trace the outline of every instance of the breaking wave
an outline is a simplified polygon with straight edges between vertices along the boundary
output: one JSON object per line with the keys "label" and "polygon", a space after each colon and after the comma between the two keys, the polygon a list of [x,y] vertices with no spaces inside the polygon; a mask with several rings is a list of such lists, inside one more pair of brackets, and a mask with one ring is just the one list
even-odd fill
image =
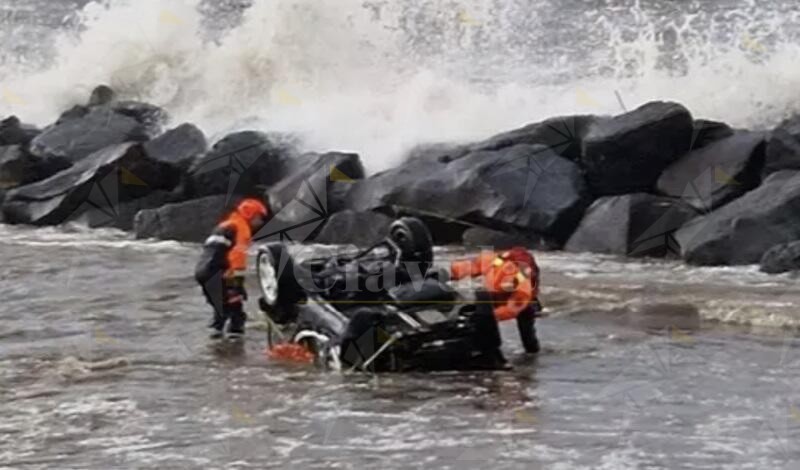
{"label": "breaking wave", "polygon": [[25,68],[10,59],[0,68],[0,114],[13,113],[39,124],[51,123],[62,109],[84,101],[95,84],[108,83],[126,97],[144,100],[166,107],[175,122],[197,122],[212,138],[232,129],[250,128],[297,133],[310,149],[358,150],[372,171],[395,164],[407,149],[422,142],[475,139],[549,116],[571,113],[617,113],[654,99],[672,99],[686,104],[696,116],[724,120],[736,126],[767,127],[799,108],[800,13],[793,3],[754,0],[721,2],[586,1],[386,0],[297,0],[201,2],[194,0],[122,0],[89,3],[49,41],[42,40],[39,63],[29,59]]}

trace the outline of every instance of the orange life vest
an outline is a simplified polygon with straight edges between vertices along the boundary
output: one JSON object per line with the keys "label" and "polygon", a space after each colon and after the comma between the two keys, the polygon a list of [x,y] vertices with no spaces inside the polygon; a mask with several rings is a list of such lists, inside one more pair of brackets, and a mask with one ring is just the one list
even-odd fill
{"label": "orange life vest", "polygon": [[227,257],[228,268],[224,275],[227,278],[242,276],[245,274],[247,266],[247,255],[252,239],[252,230],[249,222],[241,215],[237,212],[234,212],[225,220],[219,226],[227,229],[229,228],[235,230],[235,240],[234,244],[228,252]]}
{"label": "orange life vest", "polygon": [[538,265],[521,268],[516,262],[504,258],[501,254],[490,252],[481,254],[476,260],[454,261],[451,266],[451,277],[455,280],[483,275],[485,288],[491,293],[493,298],[498,304],[494,309],[495,315],[499,322],[515,318],[523,310],[538,297]]}

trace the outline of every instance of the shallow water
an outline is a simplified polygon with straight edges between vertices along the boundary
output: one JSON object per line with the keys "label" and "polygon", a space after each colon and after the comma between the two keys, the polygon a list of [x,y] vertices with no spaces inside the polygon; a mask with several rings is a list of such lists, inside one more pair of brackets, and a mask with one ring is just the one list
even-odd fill
{"label": "shallow water", "polygon": [[[80,229],[30,229],[0,226],[0,258],[4,263],[0,287],[0,468],[358,468],[379,464],[385,468],[431,467],[452,468],[762,468],[791,469],[800,462],[800,340],[793,329],[780,327],[800,320],[800,288],[792,277],[766,277],[753,268],[697,269],[670,263],[623,262],[613,258],[555,253],[540,254],[545,286],[543,298],[552,315],[537,324],[545,351],[535,360],[523,356],[513,326],[504,327],[505,350],[516,366],[508,372],[348,376],[269,361],[263,354],[264,332],[251,327],[243,350],[210,347],[203,328],[210,314],[190,276],[198,247],[169,242],[137,242],[118,232],[86,232]],[[759,326],[740,326],[730,321],[745,321]]]}

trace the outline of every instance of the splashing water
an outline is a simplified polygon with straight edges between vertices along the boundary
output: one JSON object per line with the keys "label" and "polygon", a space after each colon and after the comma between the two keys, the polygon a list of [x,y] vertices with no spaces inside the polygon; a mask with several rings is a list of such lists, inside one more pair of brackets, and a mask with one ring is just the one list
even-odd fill
{"label": "splashing water", "polygon": [[214,138],[234,129],[251,128],[300,134],[309,149],[358,150],[373,171],[395,164],[408,148],[423,142],[471,140],[554,115],[573,113],[617,113],[654,99],[672,99],[686,104],[696,116],[724,120],[736,126],[769,127],[798,108],[800,42],[800,10],[792,3],[755,0],[712,3],[632,1],[366,0],[289,0],[205,3],[194,0],[93,2],[81,9],[75,22],[66,21],[43,65],[24,70],[9,60],[0,69],[0,114],[16,113],[26,120],[46,125],[68,106],[84,101],[94,85],[107,82],[125,97],[149,101],[167,108],[174,122],[195,121]]}

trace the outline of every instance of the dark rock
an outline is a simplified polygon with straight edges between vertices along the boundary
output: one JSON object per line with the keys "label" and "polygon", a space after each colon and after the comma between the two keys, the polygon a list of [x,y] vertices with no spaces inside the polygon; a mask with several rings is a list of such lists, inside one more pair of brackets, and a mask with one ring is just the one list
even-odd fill
{"label": "dark rock", "polygon": [[109,146],[126,142],[147,141],[150,136],[142,124],[130,117],[122,115],[106,108],[97,108],[80,118],[74,118],[52,126],[46,129],[31,142],[30,150],[32,154],[41,158],[52,159],[60,159],[66,162],[74,163],[95,152]]}
{"label": "dark rock", "polygon": [[420,159],[425,160],[436,160],[445,163],[461,158],[472,152],[483,151],[494,151],[523,144],[544,146],[561,156],[576,162],[580,161],[582,144],[582,140],[592,124],[600,118],[590,115],[577,115],[556,117],[541,122],[530,124],[514,130],[495,135],[484,141],[468,144],[432,144],[422,145],[412,148],[406,160]]}
{"label": "dark rock", "polygon": [[457,245],[461,245],[463,236],[466,230],[469,229],[469,225],[457,220],[453,219],[439,217],[434,214],[424,213],[426,214],[417,213],[412,210],[406,211],[399,208],[394,214],[396,218],[409,216],[418,218],[425,224],[429,231],[433,242],[435,246]]}
{"label": "dark rock", "polygon": [[764,172],[765,176],[781,170],[800,170],[800,114],[798,114],[784,121],[772,132],[767,144]]}
{"label": "dark rock", "polygon": [[323,154],[307,154],[297,159],[292,169],[292,173],[267,191],[267,198],[274,212],[288,210],[291,202],[298,199],[311,201],[318,200],[319,210],[329,214],[343,210],[342,196],[349,190],[356,181],[364,178],[365,172],[359,156],[352,153],[331,152]]}
{"label": "dark rock", "polygon": [[177,127],[144,144],[144,151],[149,158],[167,163],[187,171],[194,161],[207,151],[207,143],[204,133],[198,128],[192,124],[187,123]]}
{"label": "dark rock", "polygon": [[688,150],[692,140],[693,122],[690,112],[680,104],[665,102],[651,102],[631,112],[612,118],[595,120],[583,140],[583,152],[582,159],[590,188],[598,196],[651,191],[662,171]]}
{"label": "dark rock", "polygon": [[764,162],[765,134],[756,132],[738,131],[732,135],[692,151],[668,167],[659,178],[657,187],[659,192],[665,195],[680,198],[697,209],[706,212],[725,204],[758,186],[761,180],[761,173]]}
{"label": "dark rock", "polygon": [[466,155],[470,150],[470,145],[466,144],[446,143],[433,143],[431,144],[423,144],[415,146],[409,151],[404,160],[409,162],[414,160],[448,162]]}
{"label": "dark rock", "polygon": [[216,195],[193,200],[171,204],[155,209],[142,210],[135,216],[134,229],[137,238],[152,238],[193,242],[202,242],[229,211],[233,210],[238,201],[234,199],[229,199],[224,195]]}
{"label": "dark rock", "polygon": [[156,190],[172,190],[180,179],[180,171],[173,166],[149,159],[139,144],[126,143],[105,148],[90,155],[69,168],[41,181],[9,191],[2,209],[8,222],[41,225],[59,224],[91,208],[106,208],[112,211],[119,203],[145,196]]}
{"label": "dark rock", "polygon": [[676,200],[642,193],[619,196],[605,197],[597,200],[587,211],[585,217],[566,245],[565,250],[576,252],[589,252],[640,257],[663,257],[679,254],[679,248],[675,242],[673,236],[676,230],[698,215],[694,209]]}
{"label": "dark rock", "polygon": [[92,92],[88,102],[86,105],[76,105],[61,114],[55,124],[57,125],[73,119],[81,118],[87,115],[93,108],[112,104],[115,99],[115,93],[109,86],[101,85],[95,88]]}
{"label": "dark rock", "polygon": [[[142,125],[149,136],[156,136],[162,132],[162,126],[167,118],[167,113],[159,107],[148,103],[133,101],[121,101],[112,103],[107,107],[118,114],[132,118]],[[99,107],[95,109],[103,109],[106,107]]]}
{"label": "dark rock", "polygon": [[580,160],[583,139],[591,127],[600,118],[590,115],[576,115],[556,117],[538,123],[530,124],[518,129],[496,135],[483,142],[477,144],[471,147],[471,151],[488,151],[497,150],[521,144],[541,145],[553,150],[556,154],[576,162]]}
{"label": "dark rock", "polygon": [[0,147],[0,188],[4,188],[8,189],[32,183],[49,177],[69,167],[64,161],[55,160],[49,161],[31,155],[18,145],[12,146]]}
{"label": "dark rock", "polygon": [[22,124],[16,116],[12,116],[0,121],[0,146],[10,146],[15,145],[26,146],[42,131],[32,126]]}
{"label": "dark rock", "polygon": [[364,169],[358,154],[332,152],[323,154],[307,154],[296,159],[292,165],[291,174],[268,190],[265,197],[275,217],[258,233],[259,239],[270,240],[277,236],[296,241],[306,241],[314,238],[330,215],[345,209],[345,198],[356,181],[364,177]]}
{"label": "dark rock", "polygon": [[707,145],[731,136],[734,134],[734,130],[725,123],[703,119],[696,119],[693,125],[693,138],[689,148],[687,150],[692,150],[703,147]]}
{"label": "dark rock", "polygon": [[109,86],[103,85],[99,85],[93,89],[88,102],[89,107],[106,105],[111,103],[115,100],[116,96],[115,92]]}
{"label": "dark rock", "polygon": [[230,134],[215,144],[208,153],[194,163],[190,170],[190,181],[188,192],[191,197],[220,194],[237,195],[260,195],[263,191],[262,187],[273,185],[288,175],[291,168],[291,153],[285,148],[274,144],[265,133],[245,131]]}
{"label": "dark rock", "polygon": [[760,270],[765,273],[774,274],[795,271],[800,271],[800,241],[793,242],[774,246],[765,253],[760,262]]}
{"label": "dark rock", "polygon": [[92,110],[88,106],[80,105],[76,105],[71,108],[60,115],[58,119],[54,124],[54,125],[58,126],[70,120],[79,119],[85,117]]}
{"label": "dark rock", "polygon": [[130,231],[133,229],[135,216],[142,210],[153,209],[161,207],[169,203],[175,202],[176,197],[173,193],[166,191],[156,191],[152,193],[140,198],[125,202],[97,207],[91,206],[84,212],[75,215],[70,221],[86,225],[91,228],[116,228],[121,230]]}
{"label": "dark rock", "polygon": [[513,231],[501,231],[483,227],[473,227],[466,230],[462,237],[462,242],[464,246],[472,248],[483,248],[501,250],[519,246],[537,249],[545,249],[549,248],[548,244],[543,240],[535,235],[531,237],[519,232]]}
{"label": "dark rock", "polygon": [[448,163],[421,159],[410,161],[400,167],[378,174],[355,184],[347,197],[347,207],[357,211],[377,210],[394,213],[401,212],[417,215],[429,215],[440,219],[496,227],[502,230],[513,229],[545,235],[563,242],[572,232],[590,201],[581,172],[577,165],[543,146],[520,145],[497,151],[473,152]]}
{"label": "dark rock", "polygon": [[691,264],[710,265],[732,265],[757,263],[768,249],[778,244],[787,243],[800,239],[800,172],[782,171],[771,175],[757,188],[710,214],[693,220],[676,232],[675,237],[681,247],[682,257]]}
{"label": "dark rock", "polygon": [[370,246],[385,238],[393,219],[383,214],[375,212],[357,212],[346,210],[332,215],[327,219],[314,242],[325,244],[351,244],[364,247]]}

